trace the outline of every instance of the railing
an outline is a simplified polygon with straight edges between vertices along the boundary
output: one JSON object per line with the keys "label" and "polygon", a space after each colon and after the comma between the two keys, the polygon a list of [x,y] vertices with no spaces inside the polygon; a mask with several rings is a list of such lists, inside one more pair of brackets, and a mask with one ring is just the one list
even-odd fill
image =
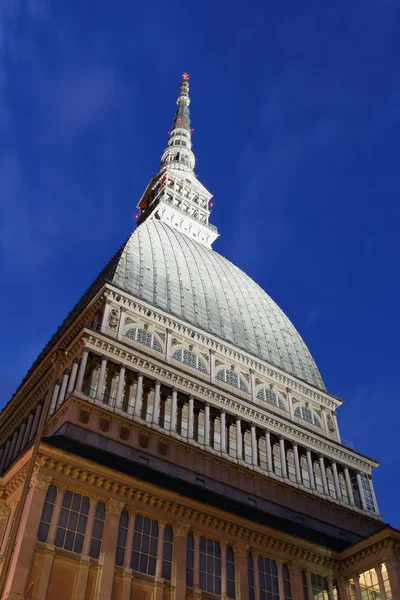
{"label": "railing", "polygon": [[341,441],[342,445],[352,450],[354,450],[354,446],[353,442],[346,440],[342,438]]}

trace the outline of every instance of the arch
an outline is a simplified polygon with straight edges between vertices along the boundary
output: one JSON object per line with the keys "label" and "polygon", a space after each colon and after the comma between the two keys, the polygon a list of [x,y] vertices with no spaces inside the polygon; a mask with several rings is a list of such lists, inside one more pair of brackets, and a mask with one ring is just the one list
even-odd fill
{"label": "arch", "polygon": [[264,401],[273,406],[282,410],[286,410],[284,403],[279,395],[274,391],[266,387],[263,387],[258,390],[256,397],[260,400]]}
{"label": "arch", "polygon": [[192,368],[204,373],[208,373],[207,367],[202,359],[197,354],[186,348],[181,348],[174,351],[172,355],[172,359],[179,361],[186,365],[190,366]]}
{"label": "arch", "polygon": [[134,341],[140,344],[159,352],[163,352],[162,344],[159,338],[154,332],[150,331],[138,326],[129,327],[125,332],[123,336]]}
{"label": "arch", "polygon": [[294,412],[294,416],[303,420],[317,427],[322,428],[321,424],[318,417],[315,414],[315,413],[305,406],[301,405],[297,406]]}
{"label": "arch", "polygon": [[247,393],[248,393],[248,385],[243,376],[239,373],[226,368],[223,368],[218,371],[216,375],[216,379],[222,381]]}

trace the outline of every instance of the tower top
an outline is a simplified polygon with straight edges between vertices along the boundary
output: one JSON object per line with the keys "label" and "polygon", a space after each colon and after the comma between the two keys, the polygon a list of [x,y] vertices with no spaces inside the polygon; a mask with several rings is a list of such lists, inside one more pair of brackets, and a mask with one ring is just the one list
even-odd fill
{"label": "tower top", "polygon": [[183,72],[176,104],[176,109],[167,145],[161,157],[160,169],[156,176],[152,179],[138,205],[140,213],[137,219],[138,226],[147,218],[156,218],[165,222],[206,246],[210,246],[218,235],[216,228],[209,223],[212,194],[199,182],[194,172],[195,158],[192,148],[190,114],[189,73]]}

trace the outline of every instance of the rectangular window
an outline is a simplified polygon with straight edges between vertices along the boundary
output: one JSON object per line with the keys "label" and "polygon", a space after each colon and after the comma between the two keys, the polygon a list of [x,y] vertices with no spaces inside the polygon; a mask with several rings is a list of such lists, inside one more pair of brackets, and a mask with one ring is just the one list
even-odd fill
{"label": "rectangular window", "polygon": [[189,410],[188,405],[185,401],[185,403],[179,403],[178,408],[177,429],[177,433],[183,437],[187,438],[188,434],[188,414]]}
{"label": "rectangular window", "polygon": [[103,502],[98,502],[96,509],[95,517],[94,521],[92,537],[90,549],[90,553],[89,553],[92,558],[99,558],[104,526],[105,518],[105,506]]}
{"label": "rectangular window", "polygon": [[261,436],[259,440],[259,464],[260,468],[266,471],[267,469],[266,443],[265,436]]}
{"label": "rectangular window", "polygon": [[173,539],[173,530],[170,524],[165,527],[164,536],[163,561],[162,573],[162,577],[168,581],[171,579],[172,563]]}
{"label": "rectangular window", "polygon": [[231,599],[235,599],[235,581],[234,558],[234,553],[232,547],[228,544],[226,551],[226,564],[227,586],[227,596]]}
{"label": "rectangular window", "polygon": [[260,593],[260,600],[279,600],[278,572],[276,562],[273,560],[265,557],[259,556],[258,559],[259,581]]}
{"label": "rectangular window", "polygon": [[297,480],[296,475],[295,464],[294,453],[292,450],[288,450],[286,454],[287,456],[287,463],[288,477],[291,481],[296,482]]}
{"label": "rectangular window", "polygon": [[56,486],[50,485],[47,490],[45,501],[42,512],[41,519],[38,531],[38,540],[41,542],[46,542],[48,537],[49,530],[54,508],[57,492]]}
{"label": "rectangular window", "polygon": [[242,437],[243,441],[244,459],[246,463],[251,464],[252,464],[252,454],[251,439],[251,435],[250,431],[245,431]]}
{"label": "rectangular window", "polygon": [[192,532],[189,532],[187,539],[186,565],[186,585],[189,587],[193,587],[194,560],[194,540]]}
{"label": "rectangular window", "polygon": [[372,492],[370,480],[368,476],[364,474],[361,474],[362,487],[363,489],[367,510],[371,512],[375,512],[375,506]]}
{"label": "rectangular window", "polygon": [[115,558],[116,565],[120,566],[124,566],[124,561],[127,542],[127,536],[129,520],[129,514],[127,510],[121,511],[117,542],[116,555],[116,560]]}
{"label": "rectangular window", "polygon": [[328,586],[327,579],[319,574],[311,573],[311,577],[312,595],[315,600],[329,600],[329,590]]}
{"label": "rectangular window", "polygon": [[286,564],[284,564],[286,563],[282,564],[282,576],[283,580],[284,596],[284,600],[291,600],[291,594],[290,577],[289,570]]}
{"label": "rectangular window", "polygon": [[158,521],[141,515],[137,515],[135,522],[131,564],[131,568],[135,571],[155,576],[158,541]]}
{"label": "rectangular window", "polygon": [[305,571],[303,569],[302,574],[303,592],[303,600],[308,600],[308,594],[307,583],[307,579]]}
{"label": "rectangular window", "polygon": [[274,469],[274,473],[279,476],[282,476],[282,470],[281,457],[280,446],[278,443],[274,443],[272,448],[273,456]]}
{"label": "rectangular window", "polygon": [[219,542],[202,536],[200,540],[199,567],[199,577],[200,589],[203,591],[221,595],[221,552]]}
{"label": "rectangular window", "polygon": [[254,573],[253,558],[251,553],[248,553],[247,556],[248,575],[249,591],[249,600],[255,600],[255,590]]}
{"label": "rectangular window", "polygon": [[84,538],[87,522],[87,517],[89,509],[89,498],[80,494],[67,490],[64,495],[55,541],[55,546],[61,548],[78,553],[82,552]]}

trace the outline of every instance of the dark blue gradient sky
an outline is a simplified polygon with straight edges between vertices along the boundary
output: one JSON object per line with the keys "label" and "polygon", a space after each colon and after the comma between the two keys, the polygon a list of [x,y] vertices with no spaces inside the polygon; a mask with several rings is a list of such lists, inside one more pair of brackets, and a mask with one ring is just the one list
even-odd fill
{"label": "dark blue gradient sky", "polygon": [[383,462],[374,477],[378,500],[384,519],[399,527],[398,499],[400,494],[398,430],[400,415],[398,384],[400,323],[399,319],[400,77],[400,5],[397,1],[380,0],[267,2],[263,1],[133,2],[22,0],[0,0],[0,245],[2,338],[0,364],[1,404],[7,401],[40,350],[72,306],[134,227],[135,207],[151,176],[156,172],[173,115],[181,73],[186,69],[191,76],[193,138],[199,178],[216,195],[212,219],[222,233],[214,248],[238,264],[273,297],[300,331],[316,360],[329,391],[346,400],[338,415],[343,437],[353,442],[357,450]]}

